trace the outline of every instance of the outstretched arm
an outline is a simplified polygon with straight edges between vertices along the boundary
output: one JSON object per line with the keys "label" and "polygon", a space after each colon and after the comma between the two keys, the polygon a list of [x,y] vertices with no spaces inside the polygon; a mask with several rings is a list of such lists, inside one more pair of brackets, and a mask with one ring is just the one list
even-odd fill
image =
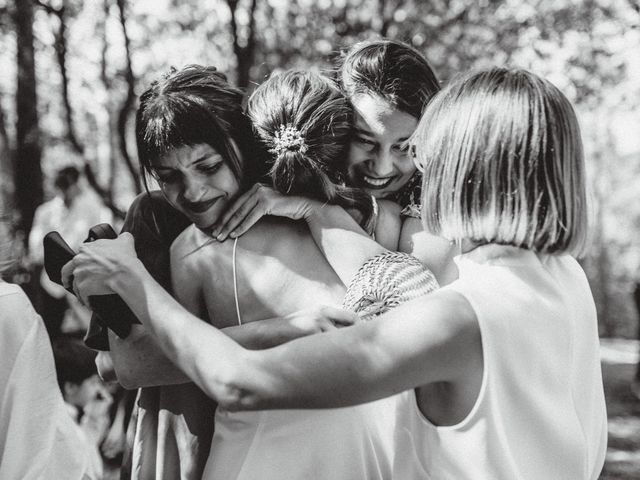
{"label": "outstretched arm", "polygon": [[[439,291],[401,306],[375,320],[358,324],[351,328],[295,340],[277,348],[259,352],[246,350],[218,330],[189,313],[152,279],[133,254],[131,238],[123,235],[117,241],[118,252],[101,241],[82,247],[81,253],[72,261],[76,287],[85,296],[106,285],[122,296],[141,320],[157,338],[162,351],[207,393],[228,409],[301,408],[335,407],[356,404],[387,396],[403,390],[438,381],[458,381],[470,363],[481,356],[480,334],[475,315],[465,299],[453,291]],[[105,273],[104,265],[112,265]]]}
{"label": "outstretched arm", "polygon": [[[168,358],[159,345],[156,337],[143,325],[133,325],[130,333],[124,340],[109,330],[109,337],[111,366],[118,381],[124,388],[131,389],[146,387],[187,383],[192,381],[172,360]],[[329,307],[318,307],[302,312],[296,312],[285,317],[268,319],[243,325],[224,328],[222,332],[247,349],[263,349],[275,346],[303,336],[332,330],[342,326],[352,325],[358,318],[355,314]],[[181,304],[200,319],[206,319],[208,315],[203,305],[197,272],[190,269],[187,262],[179,262],[172,266],[172,277],[174,281],[174,291]],[[109,289],[104,289],[101,293],[112,293]]]}

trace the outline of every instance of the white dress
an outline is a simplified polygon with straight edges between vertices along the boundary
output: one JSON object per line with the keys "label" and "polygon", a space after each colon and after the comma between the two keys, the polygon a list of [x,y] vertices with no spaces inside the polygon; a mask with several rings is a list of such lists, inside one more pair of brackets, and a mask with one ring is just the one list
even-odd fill
{"label": "white dress", "polygon": [[58,385],[51,346],[43,322],[33,309],[25,294],[19,287],[0,281],[0,350],[2,357],[0,364],[0,479],[98,479],[102,477],[102,466],[100,458],[95,455],[95,448],[85,442],[80,430],[69,414]]}
{"label": "white dress", "polygon": [[508,246],[486,245],[457,258],[460,279],[443,288],[459,292],[468,300],[477,317],[482,337],[484,368],[482,384],[478,399],[466,419],[454,426],[436,427],[424,417],[418,409],[414,391],[404,392],[398,404],[394,480],[444,479],[532,479],[597,479],[602,468],[606,451],[607,425],[599,355],[597,324],[595,306],[585,275],[576,261],[568,255],[544,255]]}
{"label": "white dress", "polygon": [[396,396],[354,407],[317,410],[273,410],[250,412],[228,412],[218,407],[215,417],[215,430],[209,457],[203,478],[209,480],[356,480],[382,480],[391,478]]}

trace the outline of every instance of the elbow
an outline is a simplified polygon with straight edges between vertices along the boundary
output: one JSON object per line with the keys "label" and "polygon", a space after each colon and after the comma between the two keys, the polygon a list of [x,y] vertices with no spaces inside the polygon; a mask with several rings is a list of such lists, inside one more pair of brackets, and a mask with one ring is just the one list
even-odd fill
{"label": "elbow", "polygon": [[117,365],[118,362],[115,362],[110,352],[106,351],[101,351],[96,355],[95,363],[99,377],[106,383],[117,382],[124,388],[128,390],[133,390],[140,387],[139,382],[130,375],[125,374],[121,366]]}
{"label": "elbow", "polygon": [[137,382],[132,379],[125,377],[118,377],[117,379],[119,384],[126,390],[136,390],[136,389],[144,387],[144,385],[141,385],[140,382]]}
{"label": "elbow", "polygon": [[133,390],[144,387],[149,385],[145,385],[142,379],[138,378],[129,371],[125,371],[116,368],[115,373],[118,382],[124,389],[129,390]]}
{"label": "elbow", "polygon": [[215,394],[212,395],[208,392],[217,402],[220,407],[232,412],[250,410],[257,410],[265,408],[259,400],[257,396],[245,389],[229,385],[226,385],[216,390]]}
{"label": "elbow", "polygon": [[[237,361],[223,366],[218,363],[216,370],[207,369],[207,373],[202,372],[194,380],[208,396],[214,399],[219,406],[229,411],[256,410],[268,408],[270,401],[264,394],[263,389],[258,388],[260,376],[258,370],[250,366],[250,362],[237,359]],[[212,375],[212,371],[217,372]]]}

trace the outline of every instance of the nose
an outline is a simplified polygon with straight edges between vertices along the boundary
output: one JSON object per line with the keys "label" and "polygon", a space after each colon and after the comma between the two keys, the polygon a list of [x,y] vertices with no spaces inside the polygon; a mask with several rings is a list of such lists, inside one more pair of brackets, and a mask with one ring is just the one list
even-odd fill
{"label": "nose", "polygon": [[394,155],[388,150],[384,150],[379,153],[372,161],[370,167],[373,174],[380,177],[389,176],[394,173]]}
{"label": "nose", "polygon": [[184,199],[190,202],[195,202],[200,200],[203,196],[205,191],[205,187],[204,183],[201,179],[193,177],[187,176],[184,180],[183,195]]}

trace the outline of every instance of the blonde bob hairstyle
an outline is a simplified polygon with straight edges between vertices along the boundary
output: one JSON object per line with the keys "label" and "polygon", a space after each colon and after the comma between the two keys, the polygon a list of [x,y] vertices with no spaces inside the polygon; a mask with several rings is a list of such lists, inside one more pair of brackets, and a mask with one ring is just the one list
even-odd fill
{"label": "blonde bob hairstyle", "polygon": [[515,246],[543,253],[570,253],[579,257],[586,248],[588,227],[583,150],[577,119],[568,99],[552,84],[525,70],[496,68],[475,73],[452,83],[435,97],[427,108],[411,140],[415,147],[416,162],[424,168],[423,222],[427,230],[455,242],[467,240],[476,244],[495,243]]}

